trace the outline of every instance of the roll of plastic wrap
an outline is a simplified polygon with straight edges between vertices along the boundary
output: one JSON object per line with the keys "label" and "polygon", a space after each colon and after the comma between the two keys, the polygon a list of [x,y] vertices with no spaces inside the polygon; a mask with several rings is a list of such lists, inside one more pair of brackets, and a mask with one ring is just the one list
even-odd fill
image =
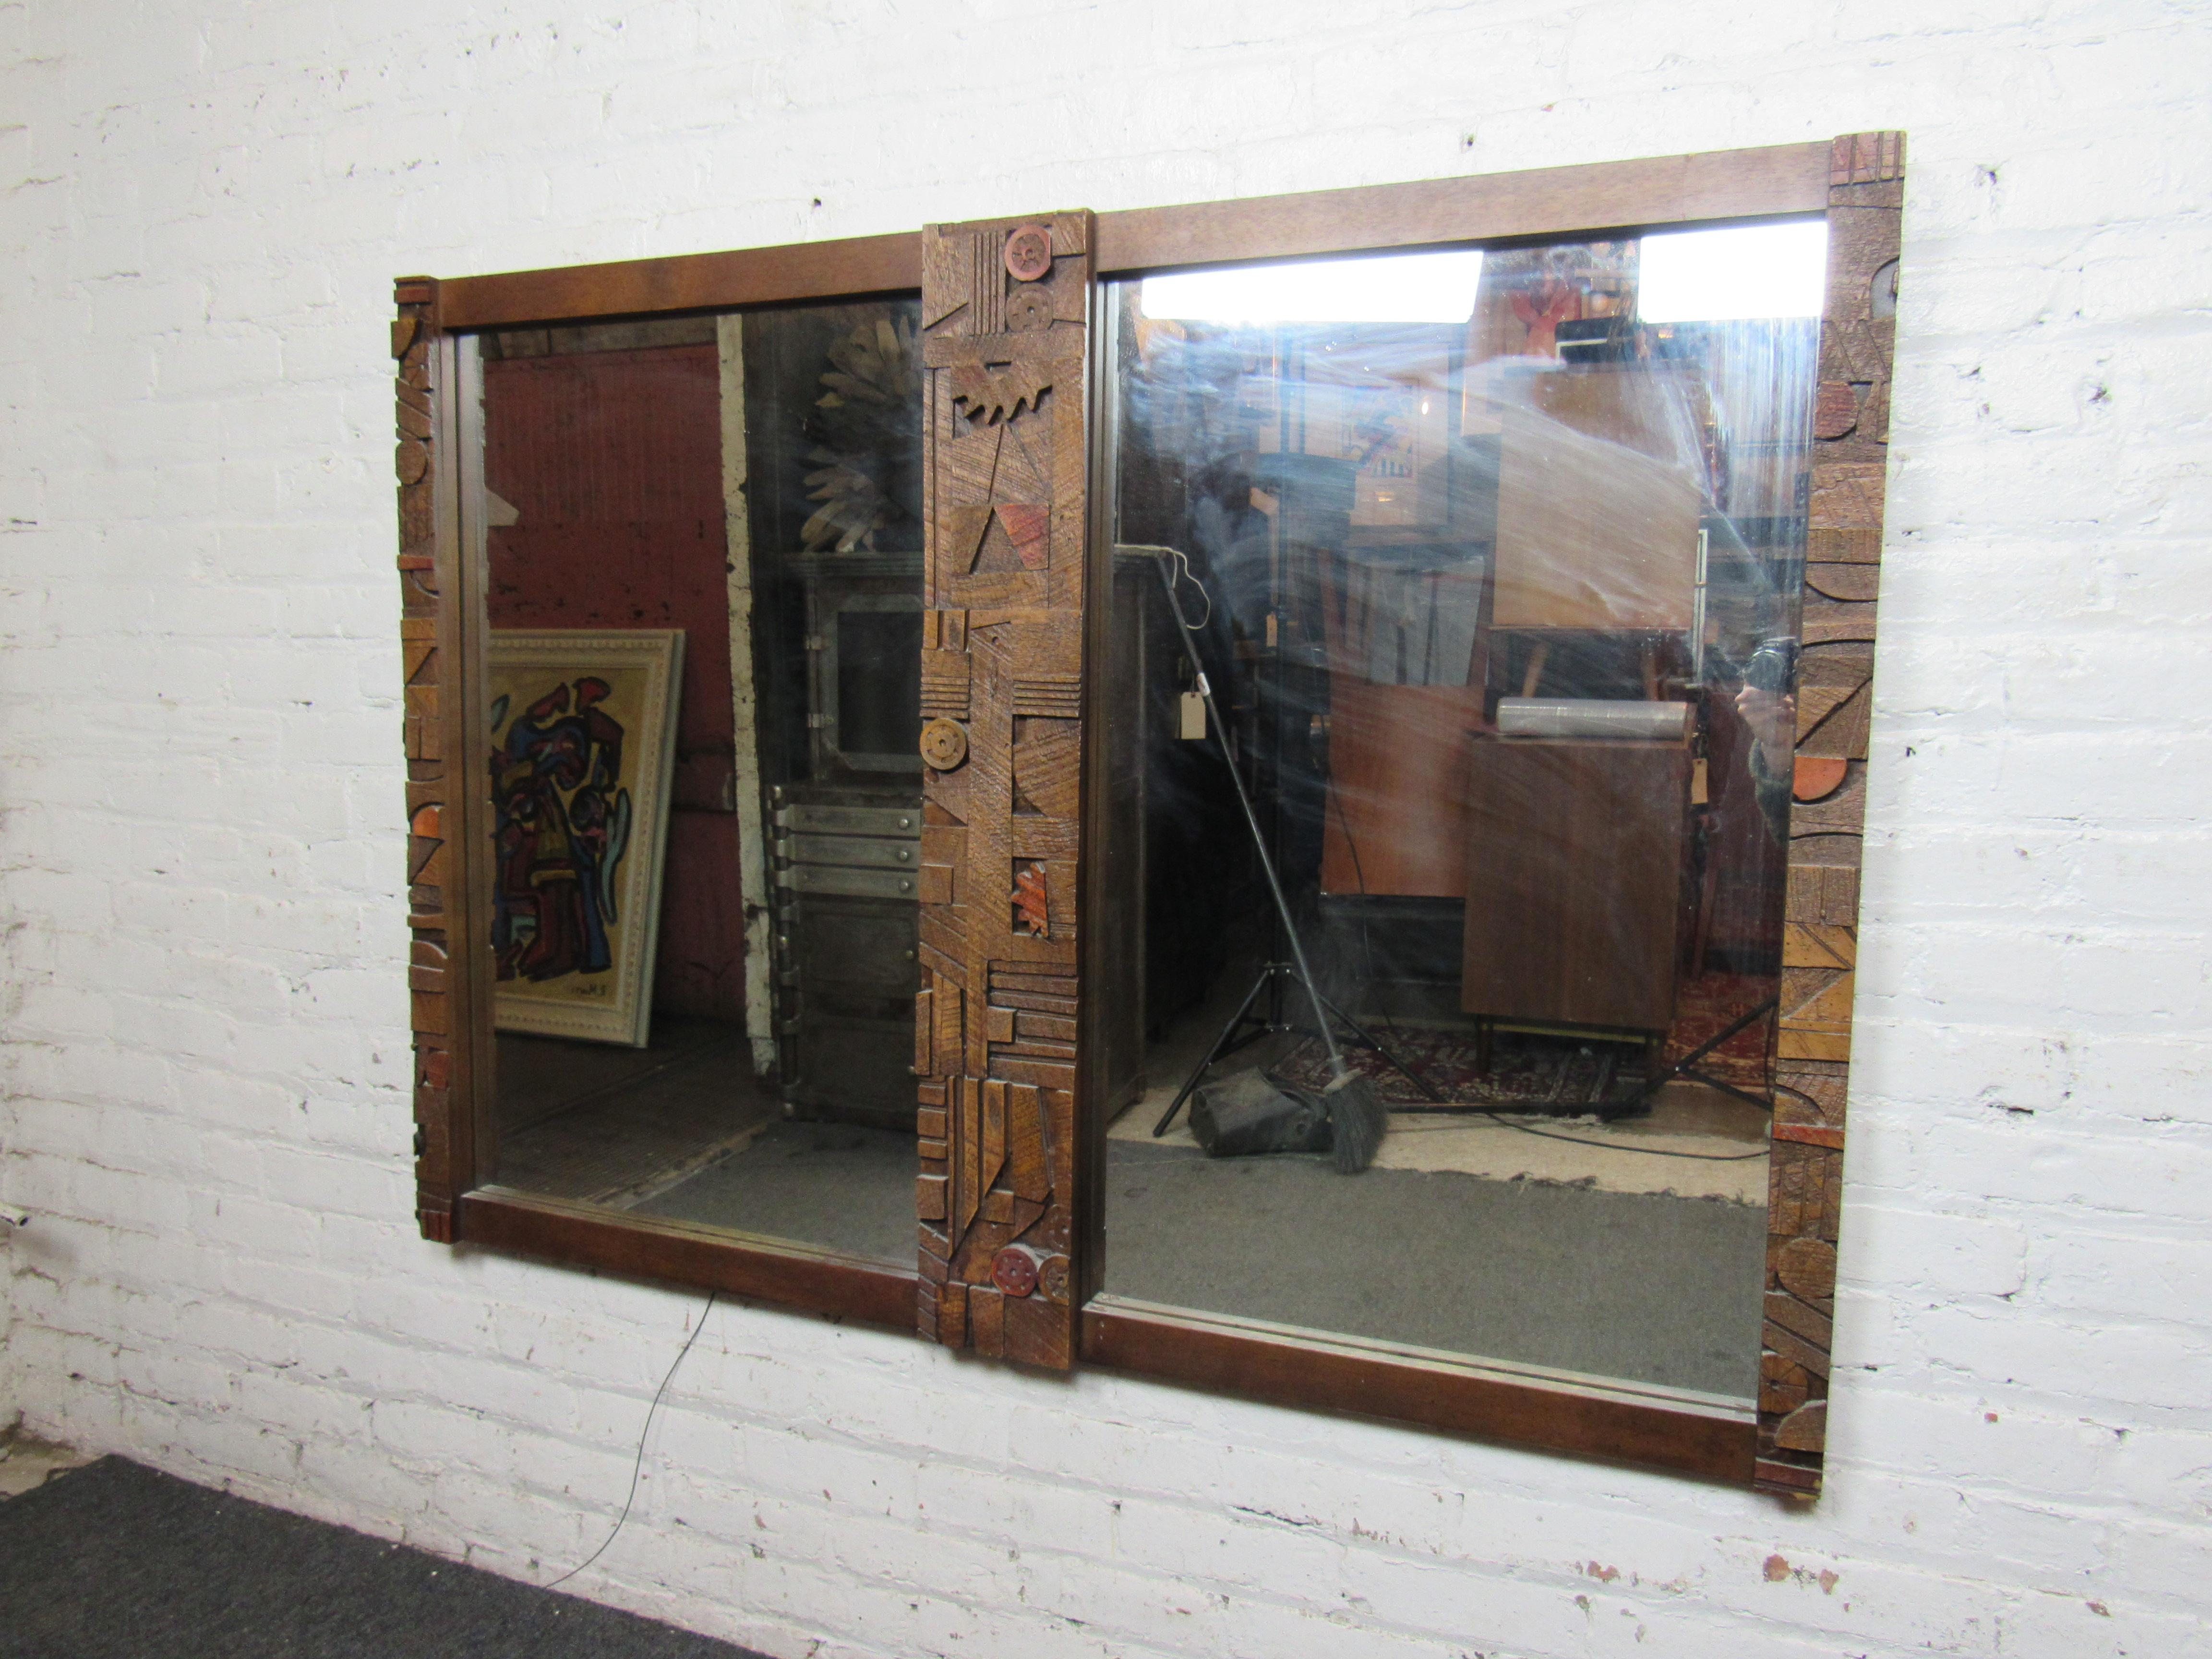
{"label": "roll of plastic wrap", "polygon": [[1692,705],[1682,702],[1501,697],[1498,706],[1498,727],[1502,736],[1536,738],[1601,738],[1637,740],[1680,740],[1685,733]]}

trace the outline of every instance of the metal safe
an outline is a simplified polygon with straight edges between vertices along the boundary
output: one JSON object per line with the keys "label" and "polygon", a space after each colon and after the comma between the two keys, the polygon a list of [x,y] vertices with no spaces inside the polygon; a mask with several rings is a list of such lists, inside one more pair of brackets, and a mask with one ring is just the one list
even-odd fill
{"label": "metal safe", "polygon": [[917,877],[921,825],[920,730],[921,562],[915,555],[823,555],[787,556],[781,574],[804,595],[804,671],[763,684],[763,722],[795,733],[803,714],[804,742],[788,744],[792,776],[770,787],[769,813],[773,888],[772,955],[780,1080],[787,1116],[911,1130],[916,1109],[912,1074],[914,1003],[919,988]]}

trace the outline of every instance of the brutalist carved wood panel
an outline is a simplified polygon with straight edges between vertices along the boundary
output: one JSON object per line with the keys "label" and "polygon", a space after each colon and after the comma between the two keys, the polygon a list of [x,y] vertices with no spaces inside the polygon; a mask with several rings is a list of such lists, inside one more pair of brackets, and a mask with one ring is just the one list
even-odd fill
{"label": "brutalist carved wood panel", "polygon": [[1868,715],[1882,524],[1904,168],[1904,135],[1886,131],[1835,139],[1831,165],[1828,271],[1814,428],[1797,713],[1797,747],[1784,928],[1756,1481],[1764,1489],[1810,1495],[1819,1491],[1824,1453],[1856,933]]}
{"label": "brutalist carved wood panel", "polygon": [[454,653],[441,629],[453,620],[442,614],[437,556],[434,403],[433,284],[427,279],[409,278],[396,283],[392,345],[397,362],[397,452],[407,804],[410,833],[408,859],[411,1010],[418,1221],[424,1237],[451,1243],[457,1173],[451,1109],[459,1030],[451,983],[449,909],[463,866],[447,833],[448,790],[447,681]]}
{"label": "brutalist carved wood panel", "polygon": [[1077,986],[1076,902],[1079,827],[1091,216],[1073,212],[925,229],[923,284],[927,557],[923,665],[925,802],[916,1058],[921,1106],[919,1327],[926,1336],[1023,1363],[1065,1369],[1073,1358],[1075,1313],[1067,1285],[1074,1176]]}

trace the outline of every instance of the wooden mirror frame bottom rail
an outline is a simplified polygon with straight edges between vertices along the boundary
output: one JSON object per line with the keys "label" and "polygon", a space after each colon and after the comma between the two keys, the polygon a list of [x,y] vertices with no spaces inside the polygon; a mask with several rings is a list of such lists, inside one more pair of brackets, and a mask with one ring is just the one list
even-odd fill
{"label": "wooden mirror frame bottom rail", "polygon": [[1431,1354],[1255,1321],[1109,1296],[1096,1297],[1081,1313],[1080,1353],[1084,1361],[1137,1375],[1284,1406],[1338,1413],[1743,1486],[1753,1481],[1758,1428],[1752,1402],[1443,1353]]}
{"label": "wooden mirror frame bottom rail", "polygon": [[[482,775],[484,742],[465,712],[481,704],[485,629],[469,607],[485,583],[483,531],[461,507],[483,483],[469,411],[482,390],[465,336],[489,329],[694,313],[916,290],[971,298],[967,323],[939,332],[932,372],[974,380],[994,346],[951,336],[1002,329],[1006,296],[1023,299],[1068,361],[1055,372],[1098,380],[1075,334],[1087,284],[1161,268],[1462,243],[1558,239],[1826,213],[1830,250],[1812,444],[1794,798],[1784,915],[1761,1352],[1755,1399],[1732,1400],[1390,1346],[1097,1295],[1104,1126],[1079,1081],[1072,1124],[1053,1106],[1039,1120],[1053,1158],[1074,1170],[1065,1277],[1051,1356],[1186,1386],[1810,1498],[1822,1481],[1858,902],[1858,862],[1882,526],[1904,167],[1903,135],[1884,131],[1801,144],[1103,214],[1069,214],[801,246],[398,284],[394,326],[408,799],[417,1217],[423,1236],[912,1333],[921,1302],[939,1339],[1022,1362],[1036,1342],[986,1339],[1012,1326],[946,1314],[946,1273],[582,1204],[489,1184],[492,1130],[481,1060],[493,1042],[487,964],[455,942],[483,939],[490,850],[464,780]],[[987,1081],[1007,1022],[982,984],[968,998],[974,1056],[958,1069]],[[969,600],[949,593],[927,639],[943,670],[965,648]],[[1092,671],[1080,660],[1013,693],[1066,717],[1069,684]],[[1052,588],[1061,647],[1081,632],[1081,587]],[[1072,463],[1056,508],[1072,532],[1085,516],[1085,467]],[[1048,296],[1043,304],[988,275],[1004,236],[1006,271]],[[925,1134],[959,1136],[942,1079],[938,1101]],[[943,1194],[922,1180],[918,1201],[924,1225]],[[964,1289],[991,1308],[995,1292],[980,1278]],[[1112,544],[1094,520],[1085,546]]]}
{"label": "wooden mirror frame bottom rail", "polygon": [[[1425,1355],[1261,1322],[1102,1295],[1079,1313],[1079,1358],[1085,1365],[1274,1404],[1368,1419],[1740,1486],[1751,1484],[1758,1437],[1751,1403],[1444,1354]],[[463,1195],[455,1242],[683,1290],[708,1289],[774,1307],[909,1334],[918,1275],[890,1264],[684,1222],[636,1216],[494,1186]]]}
{"label": "wooden mirror frame bottom rail", "polygon": [[[1274,1404],[1355,1416],[1737,1485],[1751,1484],[1758,1439],[1752,1403],[1443,1353],[1427,1354],[1263,1322],[1101,1295],[1079,1312],[1079,1358],[1085,1364]],[[464,1195],[459,1208],[459,1242],[682,1289],[707,1289],[774,1306],[899,1332],[910,1333],[918,1275],[891,1264],[680,1221],[629,1216],[601,1207],[489,1186]]]}
{"label": "wooden mirror frame bottom rail", "polygon": [[904,1332],[911,1331],[917,1275],[909,1269],[870,1259],[691,1223],[647,1217],[490,1185],[468,1193],[460,1199],[457,1241],[678,1287],[709,1289],[763,1303]]}

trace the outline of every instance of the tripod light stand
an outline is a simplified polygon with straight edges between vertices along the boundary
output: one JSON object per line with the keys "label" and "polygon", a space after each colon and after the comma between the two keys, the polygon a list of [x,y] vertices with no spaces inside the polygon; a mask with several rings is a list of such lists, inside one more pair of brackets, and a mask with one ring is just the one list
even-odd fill
{"label": "tripod light stand", "polygon": [[[1277,944],[1233,1017],[1193,1070],[1152,1133],[1161,1137],[1215,1062],[1267,1035],[1287,1032],[1318,1038],[1326,1048],[1332,1079],[1322,1095],[1331,1119],[1337,1167],[1350,1171],[1367,1167],[1387,1126],[1387,1114],[1370,1082],[1351,1071],[1345,1060],[1334,1026],[1340,1022],[1357,1045],[1372,1050],[1414,1083],[1432,1102],[1444,1099],[1435,1087],[1321,992],[1315,981],[1264,830],[1228,743],[1228,730],[1194,646],[1177,590],[1176,568],[1188,571],[1188,560],[1178,550],[1152,546],[1121,546],[1116,551],[1157,559],[1164,592],[1255,851],[1272,902]],[[1302,987],[1315,1023],[1310,1030],[1290,1018],[1283,989],[1289,980]],[[1268,996],[1265,1015],[1255,1012],[1264,992]]]}

